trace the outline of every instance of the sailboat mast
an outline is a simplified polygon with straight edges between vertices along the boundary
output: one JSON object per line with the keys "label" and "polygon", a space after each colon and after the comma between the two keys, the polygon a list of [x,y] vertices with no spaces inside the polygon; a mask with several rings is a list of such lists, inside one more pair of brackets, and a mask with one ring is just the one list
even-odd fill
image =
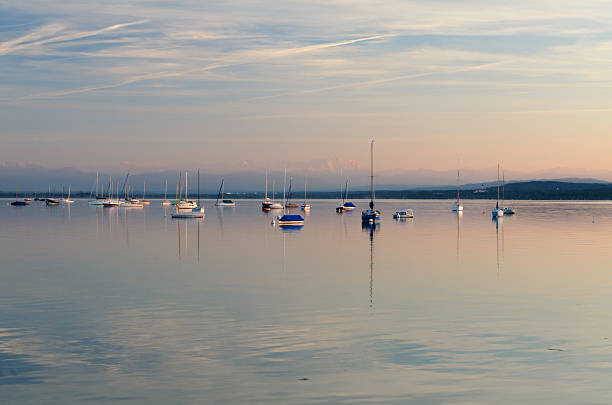
{"label": "sailboat mast", "polygon": [[457,171],[457,203],[459,203],[460,199],[460,179],[459,168]]}
{"label": "sailboat mast", "polygon": [[96,175],[96,199],[98,198],[99,182],[99,172],[97,172]]}
{"label": "sailboat mast", "polygon": [[506,205],[505,204],[505,170],[503,170],[502,173],[502,206]]}
{"label": "sailboat mast", "polygon": [[373,165],[373,150],[374,140],[372,140],[371,143],[371,174],[370,178],[371,182],[371,195],[370,208],[374,210],[374,184]]}
{"label": "sailboat mast", "polygon": [[497,174],[497,198],[496,209],[500,208],[499,207],[499,177],[500,167],[498,163]]}
{"label": "sailboat mast", "polygon": [[306,189],[307,177],[305,176],[304,194],[304,203],[306,203]]}
{"label": "sailboat mast", "polygon": [[188,200],[187,193],[188,184],[187,181],[188,176],[188,172],[186,170],[185,177],[185,198],[186,202]]}
{"label": "sailboat mast", "polygon": [[347,198],[348,188],[348,177],[346,180],[345,186],[343,200],[343,204]]}
{"label": "sailboat mast", "polygon": [[167,178],[165,181],[165,188],[164,199],[166,202],[167,198]]}
{"label": "sailboat mast", "polygon": [[268,197],[268,169],[266,169],[265,186],[265,198],[267,201]]}
{"label": "sailboat mast", "polygon": [[182,189],[181,191],[182,181],[182,174],[183,173],[179,172],[179,182],[177,186],[178,188],[178,200],[177,207],[180,207],[180,201],[181,195]]}
{"label": "sailboat mast", "polygon": [[198,195],[197,204],[199,208],[200,206],[200,172],[199,167],[197,172],[198,186]]}
{"label": "sailboat mast", "polygon": [[285,202],[285,206],[287,201],[286,198],[286,167],[284,170],[284,177],[283,194],[283,199]]}

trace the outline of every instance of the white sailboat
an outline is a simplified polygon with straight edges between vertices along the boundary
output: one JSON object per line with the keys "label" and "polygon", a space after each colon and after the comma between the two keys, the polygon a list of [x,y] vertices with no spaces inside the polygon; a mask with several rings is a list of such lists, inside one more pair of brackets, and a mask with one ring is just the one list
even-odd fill
{"label": "white sailboat", "polygon": [[70,199],[71,191],[71,185],[69,185],[69,189],[67,198],[63,198],[62,197],[61,202],[66,204],[70,204],[74,203],[74,201]]}
{"label": "white sailboat", "polygon": [[460,181],[459,168],[457,171],[457,198],[456,202],[452,208],[453,213],[454,212],[459,212],[463,211],[463,207],[460,203]]}
{"label": "white sailboat", "polygon": [[167,178],[165,181],[165,186],[164,199],[161,204],[163,206],[168,206],[172,203],[168,200],[167,199]]}
{"label": "white sailboat", "polygon": [[145,199],[146,187],[146,180],[143,184],[143,196],[141,200],[139,201],[144,205],[150,205],[150,201],[149,201]]}
{"label": "white sailboat", "polygon": [[105,198],[104,197],[104,187],[102,183],[102,190],[101,197],[98,193],[99,189],[99,172],[97,172],[96,175],[96,192],[95,199],[90,199],[88,202],[89,205],[96,206],[102,206],[104,203]]}
{"label": "white sailboat", "polygon": [[270,210],[274,210],[283,209],[283,205],[281,203],[275,202],[275,182],[273,179],[272,186],[272,200],[268,208]]}
{"label": "white sailboat", "polygon": [[187,193],[187,181],[188,173],[186,170],[185,175],[185,199],[181,201],[181,174],[179,174],[179,184],[178,197],[179,201],[175,205],[178,210],[192,210],[198,207],[198,204],[192,200],[188,200]]}
{"label": "white sailboat", "polygon": [[[189,219],[190,218],[194,218],[196,219],[204,217],[204,207],[200,206],[200,183],[199,168],[198,171],[198,196],[197,205],[193,208],[191,210],[187,210],[180,207],[180,200],[175,211],[171,216],[178,219],[183,218]],[[180,180],[179,183],[179,199],[181,194],[180,185]],[[187,186],[187,172],[186,174],[186,188]],[[185,200],[187,200],[187,196],[185,196]],[[187,192],[187,190],[184,191]]]}
{"label": "white sailboat", "polygon": [[222,177],[222,180],[218,195],[217,194],[217,199],[214,205],[217,207],[235,207],[236,203],[233,201],[229,199],[224,199],[224,180]]}
{"label": "white sailboat", "polygon": [[504,210],[499,208],[499,182],[500,178],[499,177],[500,167],[498,163],[497,183],[497,198],[496,207],[492,212],[492,217],[494,218],[503,217],[504,215]]}
{"label": "white sailboat", "polygon": [[308,205],[307,199],[307,195],[306,193],[307,187],[306,189],[307,183],[306,176],[305,176],[304,195],[304,201],[302,205],[301,204],[301,209],[304,211],[309,211],[311,207],[309,203]]}

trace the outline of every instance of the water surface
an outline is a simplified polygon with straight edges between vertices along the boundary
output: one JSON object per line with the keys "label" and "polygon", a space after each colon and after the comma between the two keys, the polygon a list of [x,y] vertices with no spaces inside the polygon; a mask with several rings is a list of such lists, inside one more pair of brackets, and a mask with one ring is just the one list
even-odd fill
{"label": "water surface", "polygon": [[[451,214],[452,201],[380,201],[384,221],[375,230],[361,228],[360,211],[367,203],[359,200],[356,212],[337,215],[334,201],[314,201],[302,230],[284,230],[271,224],[272,216],[261,212],[257,201],[239,201],[236,208],[214,208],[208,200],[205,220],[173,220],[157,200],[144,209],[108,209],[91,207],[81,200],[70,207],[9,207],[4,199],[0,203],[0,397],[7,403],[236,403],[517,403],[611,403],[612,370],[612,204],[592,202],[512,202],[518,214],[496,222],[489,216],[494,201],[464,201],[464,215]],[[415,210],[415,219],[395,222],[390,214],[405,207]]]}

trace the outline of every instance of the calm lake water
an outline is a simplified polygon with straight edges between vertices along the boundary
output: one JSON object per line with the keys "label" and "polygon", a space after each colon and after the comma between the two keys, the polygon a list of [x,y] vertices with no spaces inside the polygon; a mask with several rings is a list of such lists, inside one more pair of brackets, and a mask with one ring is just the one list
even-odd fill
{"label": "calm lake water", "polygon": [[[464,201],[465,212],[460,217],[450,212],[453,201],[379,201],[383,222],[375,231],[361,229],[360,211],[367,203],[359,200],[356,212],[339,215],[333,211],[337,201],[314,201],[302,230],[285,231],[270,224],[272,216],[261,212],[258,201],[239,201],[236,208],[217,209],[207,200],[205,220],[173,220],[157,200],[145,209],[108,209],[91,207],[81,199],[71,207],[49,207],[35,203],[29,207],[9,207],[6,200],[0,201],[0,392],[1,403],[182,403],[378,403],[612,403],[612,203],[512,202],[517,214],[494,223],[490,214],[494,201]],[[414,208],[415,219],[395,222],[390,215],[399,208]]]}

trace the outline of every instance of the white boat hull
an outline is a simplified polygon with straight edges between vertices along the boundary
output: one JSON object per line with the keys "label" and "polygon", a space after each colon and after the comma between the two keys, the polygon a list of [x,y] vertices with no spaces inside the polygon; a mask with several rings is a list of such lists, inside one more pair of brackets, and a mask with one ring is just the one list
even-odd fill
{"label": "white boat hull", "polygon": [[497,217],[503,217],[504,215],[504,211],[501,209],[494,209],[492,212],[492,217],[496,218]]}
{"label": "white boat hull", "polygon": [[190,211],[176,211],[176,212],[172,214],[172,218],[203,218],[204,216],[204,208],[196,208]]}

